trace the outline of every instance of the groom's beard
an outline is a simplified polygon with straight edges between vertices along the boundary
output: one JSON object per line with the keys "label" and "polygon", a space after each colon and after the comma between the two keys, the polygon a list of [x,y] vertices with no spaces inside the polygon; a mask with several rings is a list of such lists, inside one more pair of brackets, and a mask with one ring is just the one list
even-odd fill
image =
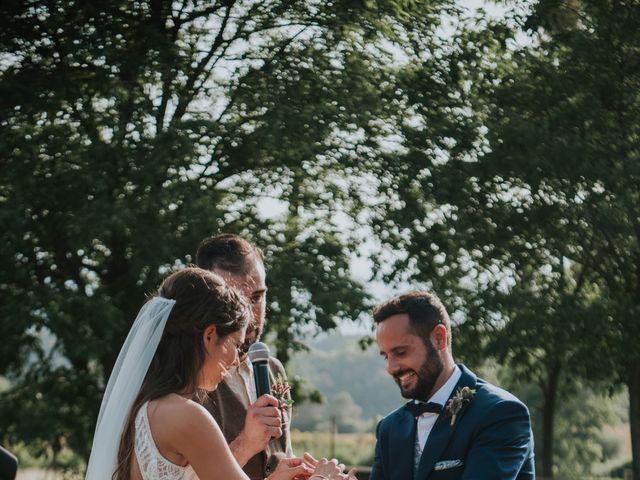
{"label": "groom's beard", "polygon": [[[404,370],[394,374],[394,379],[399,386],[403,397],[409,399],[413,399],[421,401],[426,401],[434,394],[433,389],[439,377],[444,369],[443,363],[434,347],[433,347],[430,342],[425,345],[427,350],[427,356],[425,360],[417,371],[411,370]],[[414,385],[410,387],[403,387],[399,377],[407,373],[413,373],[417,376]]]}

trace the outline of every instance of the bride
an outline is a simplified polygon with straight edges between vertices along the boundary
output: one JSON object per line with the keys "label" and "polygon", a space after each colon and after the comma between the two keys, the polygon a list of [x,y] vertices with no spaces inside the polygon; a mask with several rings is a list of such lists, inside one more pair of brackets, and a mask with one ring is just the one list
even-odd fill
{"label": "bride", "polygon": [[[99,415],[86,476],[86,480],[195,480],[200,479],[249,480],[233,456],[217,424],[201,403],[206,399],[206,391],[214,390],[227,371],[238,363],[237,349],[243,344],[246,328],[251,318],[251,310],[247,303],[216,274],[196,268],[186,268],[167,277],[161,285],[158,296],[148,301],[141,309],[121,350],[106,388]],[[307,477],[311,480],[355,479],[352,472],[343,473],[344,465],[324,459],[316,463],[307,455],[306,460],[295,458],[283,460],[267,480],[288,480]]]}

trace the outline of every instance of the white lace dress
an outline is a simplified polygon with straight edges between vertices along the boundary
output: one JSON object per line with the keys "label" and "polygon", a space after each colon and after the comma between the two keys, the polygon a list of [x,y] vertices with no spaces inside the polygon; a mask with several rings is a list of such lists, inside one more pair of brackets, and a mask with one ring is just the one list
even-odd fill
{"label": "white lace dress", "polygon": [[136,416],[135,423],[135,452],[143,480],[198,480],[197,476],[190,464],[185,467],[174,464],[161,455],[155,443],[152,436],[147,413],[148,401],[140,407]]}

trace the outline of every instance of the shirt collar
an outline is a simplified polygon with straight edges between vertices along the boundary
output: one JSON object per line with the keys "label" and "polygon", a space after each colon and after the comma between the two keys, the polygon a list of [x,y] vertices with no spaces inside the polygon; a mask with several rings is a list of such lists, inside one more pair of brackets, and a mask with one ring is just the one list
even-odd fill
{"label": "shirt collar", "polygon": [[440,404],[444,406],[453,392],[455,387],[462,375],[462,372],[456,364],[450,377],[445,383],[428,401],[433,402]]}
{"label": "shirt collar", "polygon": [[231,372],[235,371],[242,372],[247,372],[252,371],[252,365],[247,355],[244,360],[234,367],[232,367]]}

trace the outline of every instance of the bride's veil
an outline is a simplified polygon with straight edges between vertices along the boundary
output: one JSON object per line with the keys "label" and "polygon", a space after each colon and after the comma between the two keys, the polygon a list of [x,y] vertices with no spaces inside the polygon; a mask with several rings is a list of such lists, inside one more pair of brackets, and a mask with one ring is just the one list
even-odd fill
{"label": "bride's veil", "polygon": [[110,480],[116,468],[120,439],[131,408],[137,396],[161,338],[168,318],[175,301],[155,296],[142,307],[121,349],[107,385],[99,413],[85,480]]}

